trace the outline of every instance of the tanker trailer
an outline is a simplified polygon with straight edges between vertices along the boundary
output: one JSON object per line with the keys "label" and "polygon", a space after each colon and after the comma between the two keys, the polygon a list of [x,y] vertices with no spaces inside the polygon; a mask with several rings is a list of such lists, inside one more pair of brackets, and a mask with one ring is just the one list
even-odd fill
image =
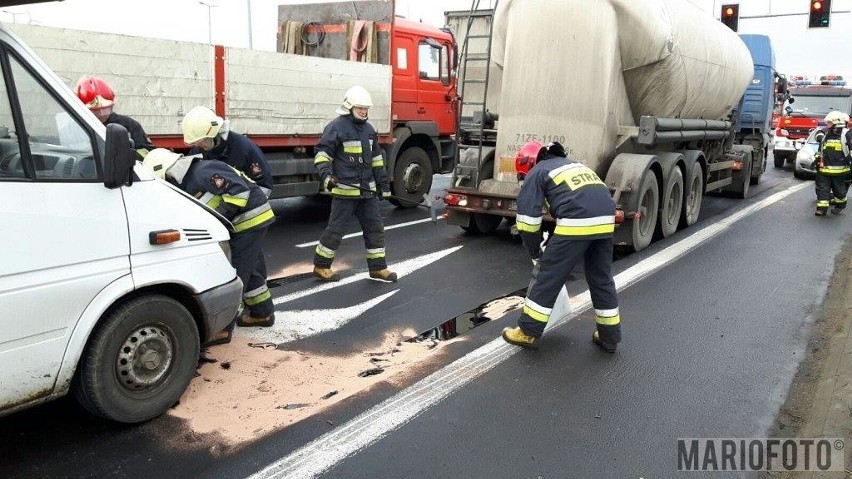
{"label": "tanker trailer", "polygon": [[460,132],[459,158],[454,173],[454,182],[447,194],[448,222],[474,232],[492,232],[503,218],[515,218],[515,199],[519,190],[514,160],[517,150],[529,140],[562,142],[571,157],[594,169],[604,179],[624,216],[624,222],[616,230],[615,243],[641,251],[655,238],[665,237],[697,221],[704,193],[723,190],[745,198],[749,184],[763,172],[761,163],[753,160],[753,146],[734,144],[735,113],[754,72],[750,51],[735,33],[688,2],[677,0],[603,0],[591,3],[583,0],[544,0],[536,2],[505,0],[495,9],[490,60],[500,74],[499,111],[487,110],[496,119],[495,126],[478,137]]}

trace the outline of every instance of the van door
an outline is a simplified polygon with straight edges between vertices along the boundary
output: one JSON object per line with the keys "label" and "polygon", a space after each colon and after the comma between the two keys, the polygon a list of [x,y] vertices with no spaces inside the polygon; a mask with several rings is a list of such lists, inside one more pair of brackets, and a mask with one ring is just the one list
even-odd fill
{"label": "van door", "polygon": [[5,44],[0,44],[3,79],[0,90],[0,260],[0,406],[1,410],[51,394],[72,331],[85,308],[104,287],[130,272],[129,259],[128,227],[121,189],[109,190],[103,184],[99,147],[102,143],[88,125],[63,103],[44,77],[37,74],[40,66],[32,67]]}

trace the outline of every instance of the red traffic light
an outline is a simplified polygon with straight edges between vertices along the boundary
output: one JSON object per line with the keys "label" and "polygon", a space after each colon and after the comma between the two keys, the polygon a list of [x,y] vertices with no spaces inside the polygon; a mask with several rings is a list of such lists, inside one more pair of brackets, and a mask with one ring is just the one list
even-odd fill
{"label": "red traffic light", "polygon": [[810,7],[808,25],[809,28],[825,28],[830,26],[831,4],[831,0],[810,0]]}
{"label": "red traffic light", "polygon": [[822,6],[822,1],[818,0],[815,0],[811,2],[811,9],[814,10],[821,10],[823,5]]}
{"label": "red traffic light", "polygon": [[735,11],[736,10],[732,7],[729,7],[724,10],[724,14],[726,17],[730,17],[734,15]]}

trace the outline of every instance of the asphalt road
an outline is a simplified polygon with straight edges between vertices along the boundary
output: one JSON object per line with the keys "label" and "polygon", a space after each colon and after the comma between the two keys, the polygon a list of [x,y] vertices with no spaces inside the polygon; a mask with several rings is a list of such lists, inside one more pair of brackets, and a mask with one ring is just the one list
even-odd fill
{"label": "asphalt road", "polygon": [[[544,336],[540,352],[517,352],[494,341],[502,327],[513,324],[517,311],[483,324],[442,345],[438,353],[391,381],[382,381],[308,417],[225,449],[217,448],[189,422],[170,414],[136,427],[117,426],[92,419],[70,400],[62,400],[0,419],[0,477],[246,477],[274,464],[262,477],[305,477],[307,470],[335,477],[666,477],[675,475],[676,437],[765,437],[801,359],[812,311],[820,304],[834,259],[849,228],[846,217],[814,218],[812,186],[790,193],[787,189],[801,184],[789,171],[770,168],[746,200],[707,196],[699,223],[641,252],[619,259],[613,267],[622,278],[632,278],[620,292],[625,341],[615,356],[600,353],[590,343],[594,315],[584,311]],[[425,332],[491,300],[526,287],[530,266],[521,245],[509,236],[506,225],[493,236],[473,237],[443,223],[424,222],[387,230],[388,260],[408,273],[396,285],[360,280],[317,292],[318,283],[304,275],[310,268],[312,245],[324,228],[327,205],[312,199],[276,201],[278,220],[268,236],[266,250],[271,278],[281,278],[272,289],[278,303],[279,324],[308,317],[346,317],[337,327],[283,343],[278,348],[334,356],[362,352],[389,330]],[[344,240],[336,262],[345,278],[354,278],[366,269],[360,237]],[[387,227],[425,219],[429,213],[422,209],[399,210],[387,205],[382,208]],[[349,427],[358,435],[349,448],[327,449]],[[470,365],[470,355],[488,349],[494,360]],[[410,412],[381,404],[403,395]],[[431,372],[434,378],[424,393],[410,393]],[[582,298],[585,282],[570,282],[572,297]],[[300,448],[314,440],[313,451],[324,451],[321,462]],[[436,178],[433,195],[440,195],[449,178]],[[291,476],[279,472],[303,462],[314,469],[291,468]],[[394,425],[382,426],[382,418],[396,418]],[[438,394],[446,384],[450,393]]]}

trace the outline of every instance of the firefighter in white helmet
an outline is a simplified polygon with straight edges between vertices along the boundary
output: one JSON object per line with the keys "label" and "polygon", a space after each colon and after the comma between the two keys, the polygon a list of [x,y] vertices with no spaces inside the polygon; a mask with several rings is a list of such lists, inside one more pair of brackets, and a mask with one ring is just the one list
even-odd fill
{"label": "firefighter in white helmet", "polygon": [[192,155],[202,153],[205,159],[212,159],[222,161],[242,172],[261,187],[267,197],[271,194],[273,186],[273,177],[268,163],[260,148],[245,136],[230,130],[230,122],[216,115],[210,108],[198,106],[190,110],[184,117],[181,125],[185,144],[193,147],[188,154]]}
{"label": "firefighter in white helmet", "polygon": [[397,280],[397,274],[388,270],[385,255],[384,227],[377,201],[391,197],[389,181],[376,131],[367,121],[369,109],[373,104],[369,91],[360,86],[353,86],[346,92],[341,105],[336,111],[339,116],[327,125],[320,140],[315,149],[315,164],[322,187],[332,194],[331,211],[327,227],[315,249],[314,262],[314,275],[325,281],[337,281],[341,277],[330,268],[351,217],[357,218],[363,231],[369,276],[375,279],[392,282]]}
{"label": "firefighter in white helmet", "polygon": [[226,329],[215,336],[212,344],[223,344],[230,341],[235,323],[244,327],[268,327],[274,325],[275,317],[271,294],[266,284],[267,274],[262,245],[268,226],[274,222],[275,217],[264,192],[256,184],[234,168],[220,161],[201,159],[201,155],[186,156],[163,149],[155,149],[147,154],[142,164],[149,168],[160,178],[171,182],[221,214],[233,224],[230,242],[232,264],[243,283],[243,302],[245,306],[243,314],[235,319]]}
{"label": "firefighter in white helmet", "polygon": [[847,179],[850,174],[850,169],[852,145],[852,132],[846,126],[850,116],[839,111],[831,111],[824,119],[826,126],[814,136],[820,144],[814,162],[814,167],[816,171],[815,186],[817,198],[815,216],[825,216],[833,200],[832,214],[842,214],[846,209],[848,188]]}

